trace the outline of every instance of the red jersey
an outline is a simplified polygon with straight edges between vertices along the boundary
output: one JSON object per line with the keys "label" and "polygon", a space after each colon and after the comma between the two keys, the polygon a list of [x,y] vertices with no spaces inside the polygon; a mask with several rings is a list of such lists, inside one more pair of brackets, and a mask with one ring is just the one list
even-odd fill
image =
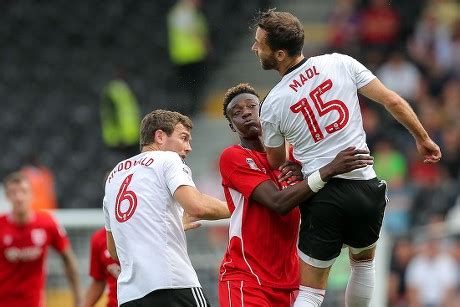
{"label": "red jersey", "polygon": [[49,245],[61,253],[69,246],[68,238],[63,230],[49,213],[43,211],[34,213],[30,221],[24,225],[17,225],[12,219],[10,214],[0,216],[0,302],[1,306],[18,307],[28,306],[32,307],[44,306],[45,263]]}
{"label": "red jersey", "polygon": [[105,228],[101,228],[92,235],[91,242],[90,271],[89,273],[92,278],[99,281],[105,281],[108,286],[108,300],[107,307],[114,307],[118,306],[117,301],[117,278],[120,272],[120,264],[112,258],[107,250],[106,235]]}
{"label": "red jersey", "polygon": [[255,188],[264,181],[271,180],[281,188],[277,180],[279,172],[271,170],[265,153],[254,151],[235,145],[224,150],[220,159],[220,169],[225,196],[231,213],[229,235],[229,244],[220,269],[220,281],[235,280],[251,281],[266,287],[286,289],[297,289],[299,284],[299,267],[297,251],[297,244],[300,216],[298,208],[283,216],[268,208],[254,201],[250,197]]}

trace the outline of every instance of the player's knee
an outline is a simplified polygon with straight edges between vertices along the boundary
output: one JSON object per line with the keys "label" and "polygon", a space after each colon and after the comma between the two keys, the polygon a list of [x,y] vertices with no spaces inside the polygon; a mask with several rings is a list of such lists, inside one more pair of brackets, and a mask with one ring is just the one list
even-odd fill
{"label": "player's knee", "polygon": [[374,259],[375,255],[375,247],[376,249],[375,242],[374,244],[368,247],[362,248],[354,248],[350,247],[349,249],[350,259],[354,261],[370,261]]}

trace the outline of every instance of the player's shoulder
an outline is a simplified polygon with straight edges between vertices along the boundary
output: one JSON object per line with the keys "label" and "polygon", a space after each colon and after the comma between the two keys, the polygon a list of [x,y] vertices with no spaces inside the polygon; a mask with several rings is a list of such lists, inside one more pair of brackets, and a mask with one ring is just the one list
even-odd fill
{"label": "player's shoulder", "polygon": [[244,153],[245,149],[238,145],[233,145],[228,147],[223,150],[220,156],[220,161],[231,161],[235,159],[236,157],[240,156]]}
{"label": "player's shoulder", "polygon": [[340,53],[330,53],[328,54],[324,54],[312,57],[309,60],[310,63],[311,61],[311,65],[322,65],[322,64],[326,65],[337,64],[342,65],[345,63],[351,62],[355,60],[355,59],[348,55]]}
{"label": "player's shoulder", "polygon": [[7,213],[3,213],[1,214],[0,215],[0,225],[6,224],[8,221],[8,215]]}
{"label": "player's shoulder", "polygon": [[167,161],[178,162],[182,162],[182,160],[178,153],[177,153],[173,151],[151,151],[147,153],[149,154],[148,155],[154,159],[156,159],[159,161]]}
{"label": "player's shoulder", "polygon": [[38,210],[34,212],[35,214],[35,219],[36,223],[42,224],[45,225],[51,225],[58,224],[57,220],[51,212],[44,210]]}

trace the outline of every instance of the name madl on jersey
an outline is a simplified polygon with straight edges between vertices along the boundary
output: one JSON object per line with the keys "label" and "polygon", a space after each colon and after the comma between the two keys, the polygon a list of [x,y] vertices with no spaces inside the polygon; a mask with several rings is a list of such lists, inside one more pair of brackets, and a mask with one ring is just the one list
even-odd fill
{"label": "name madl on jersey", "polygon": [[289,86],[293,91],[297,92],[299,87],[301,87],[309,80],[320,74],[317,70],[316,66],[313,66],[308,68],[304,71],[299,74],[296,79],[293,80],[289,85]]}
{"label": "name madl on jersey", "polygon": [[153,163],[154,159],[149,157],[144,157],[144,158],[132,161],[133,160],[128,159],[121,162],[114,168],[107,179],[109,183],[110,183],[113,178],[115,174],[123,170],[128,170],[132,167],[139,165],[145,166],[149,166]]}

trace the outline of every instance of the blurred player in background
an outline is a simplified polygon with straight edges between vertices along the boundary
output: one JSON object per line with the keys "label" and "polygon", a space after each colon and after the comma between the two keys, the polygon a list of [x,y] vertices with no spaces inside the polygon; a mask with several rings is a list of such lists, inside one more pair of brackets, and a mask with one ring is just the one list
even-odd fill
{"label": "blurred player in background", "polygon": [[61,256],[66,275],[74,298],[74,306],[80,306],[81,300],[80,286],[75,257],[66,234],[51,215],[45,211],[36,211],[31,208],[32,195],[30,183],[22,173],[17,172],[9,175],[4,179],[4,184],[6,196],[12,206],[11,212],[0,216],[0,305],[11,307],[40,307],[45,306],[44,297],[45,275],[45,261],[48,251],[48,247],[52,246]]}
{"label": "blurred player in background", "polygon": [[[289,187],[293,180],[302,178],[299,165],[292,167],[293,162],[287,162],[279,170],[271,170],[262,141],[262,130],[258,115],[259,107],[259,98],[254,89],[247,84],[241,84],[229,89],[225,95],[223,109],[231,129],[239,135],[240,144],[226,148],[221,155],[220,168],[224,190],[228,205],[232,214],[230,224],[229,244],[220,269],[219,288],[220,306],[292,306],[299,286],[299,262],[297,252],[297,243],[300,215],[297,205],[314,195],[306,180]],[[360,156],[356,154],[368,154],[368,150],[355,150],[350,148],[339,153],[333,161],[321,168],[320,173],[326,181],[333,176],[372,164],[372,156]]]}
{"label": "blurred player in background", "polygon": [[326,188],[319,191],[325,183],[319,169],[332,160],[339,151],[351,146],[367,150],[366,137],[363,127],[357,92],[381,104],[401,123],[410,131],[425,162],[438,162],[441,157],[440,149],[430,138],[408,103],[394,92],[389,90],[363,65],[351,57],[337,53],[308,58],[303,57],[304,31],[299,19],[289,13],[270,10],[259,14],[253,50],[259,58],[263,69],[279,71],[282,78],[266,97],[261,108],[260,117],[263,129],[263,140],[271,167],[276,168],[286,161],[285,140],[294,146],[294,157],[302,163],[302,170],[315,192],[320,191],[308,203],[301,206],[301,223],[299,239],[299,255],[301,259],[301,287],[294,306],[320,306],[323,300],[330,270],[344,243],[350,247],[351,273],[346,292],[346,306],[368,306],[373,292],[375,271],[374,256],[386,204],[386,184],[378,180],[372,165],[336,177],[327,184]]}
{"label": "blurred player in background", "polygon": [[120,266],[118,262],[111,257],[109,252],[108,252],[106,240],[106,232],[105,228],[101,228],[94,233],[91,239],[90,260],[90,266],[89,273],[92,279],[91,283],[87,290],[84,300],[83,307],[93,307],[102,296],[107,284],[108,288],[107,297],[108,295],[107,307],[114,307],[118,306],[117,299],[117,279],[120,272]]}
{"label": "blurred player in background", "polygon": [[226,203],[201,193],[195,188],[190,169],[183,161],[191,151],[191,136],[192,122],[188,117],[176,112],[157,110],[146,115],[142,121],[140,141],[141,153],[117,164],[110,174],[106,182],[104,204],[105,225],[107,232],[107,243],[110,254],[121,263],[121,272],[118,278],[118,300],[121,306],[209,306],[208,300],[204,294],[188,255],[186,240],[182,219],[184,212],[201,219],[217,219],[229,217],[229,212]]}

